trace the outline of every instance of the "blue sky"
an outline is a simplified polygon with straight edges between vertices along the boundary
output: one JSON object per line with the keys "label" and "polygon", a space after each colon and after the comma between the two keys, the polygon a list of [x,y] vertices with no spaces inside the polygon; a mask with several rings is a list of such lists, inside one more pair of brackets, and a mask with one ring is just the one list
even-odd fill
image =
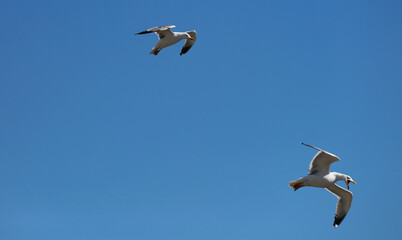
{"label": "blue sky", "polygon": [[[9,240],[30,239],[139,239],[144,240],[195,239],[327,239],[399,239],[401,235],[402,194],[399,186],[402,164],[400,149],[402,130],[402,46],[402,2],[396,1],[150,1],[5,1],[0,2],[0,65],[0,170],[0,238]],[[351,175],[357,184],[350,187],[355,196],[351,210],[338,229],[332,227],[336,198],[323,189],[305,188],[293,193],[287,182],[305,175],[315,151],[299,143],[306,142],[331,152],[342,158],[330,169]],[[182,43],[162,50],[157,57],[147,54],[158,40],[154,34],[138,36],[132,35],[153,26],[175,24],[177,31],[197,30],[197,43],[185,56],[179,56]]]}

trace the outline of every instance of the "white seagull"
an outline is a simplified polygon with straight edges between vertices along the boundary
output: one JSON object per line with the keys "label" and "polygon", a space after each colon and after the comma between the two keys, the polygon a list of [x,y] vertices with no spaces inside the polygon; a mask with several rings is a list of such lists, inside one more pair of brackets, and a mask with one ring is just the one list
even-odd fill
{"label": "white seagull", "polygon": [[136,35],[138,35],[150,33],[154,32],[157,36],[158,34],[159,41],[154,47],[150,53],[151,54],[157,55],[160,51],[162,49],[177,43],[183,39],[186,39],[185,43],[181,51],[180,55],[182,55],[189,51],[191,47],[192,47],[196,40],[197,35],[195,30],[191,31],[183,32],[172,32],[170,29],[176,27],[173,25],[169,25],[165,26],[160,26],[152,28],[135,34]]}
{"label": "white seagull", "polygon": [[310,164],[309,171],[308,175],[295,181],[291,181],[289,184],[290,187],[294,188],[294,192],[301,187],[308,186],[323,188],[325,188],[330,192],[336,196],[338,200],[336,208],[335,219],[333,225],[336,229],[343,220],[347,214],[351,206],[353,197],[353,193],[335,184],[339,180],[345,181],[348,189],[349,189],[349,182],[356,183],[350,176],[343,174],[335,172],[329,172],[330,165],[335,162],[340,160],[338,157],[330,153],[310,145],[302,143],[304,145],[315,149],[319,151],[312,160]]}

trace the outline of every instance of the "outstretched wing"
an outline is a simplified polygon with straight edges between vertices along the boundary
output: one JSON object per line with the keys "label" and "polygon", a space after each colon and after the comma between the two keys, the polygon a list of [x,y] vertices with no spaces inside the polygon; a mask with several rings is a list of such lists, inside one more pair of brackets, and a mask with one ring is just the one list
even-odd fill
{"label": "outstretched wing", "polygon": [[168,35],[173,35],[173,33],[170,29],[175,27],[175,25],[165,25],[167,26],[162,26],[154,27],[149,29],[135,34],[135,35],[139,35],[144,34],[155,32],[158,36],[160,40],[161,39]]}
{"label": "outstretched wing", "polygon": [[309,175],[315,174],[317,173],[328,174],[329,172],[330,165],[335,162],[340,160],[338,157],[332,154],[322,150],[320,150],[311,161],[309,169]]}
{"label": "outstretched wing", "polygon": [[194,44],[196,40],[197,34],[196,36],[196,32],[194,29],[193,31],[189,31],[187,32],[191,37],[194,40],[188,39],[187,39],[181,51],[180,55],[182,55],[188,52]]}
{"label": "outstretched wing", "polygon": [[333,225],[334,227],[338,227],[339,225],[343,220],[346,216],[351,206],[353,196],[352,192],[349,191],[335,184],[334,184],[330,187],[326,188],[327,190],[336,196],[337,196],[338,200],[336,208],[335,219]]}

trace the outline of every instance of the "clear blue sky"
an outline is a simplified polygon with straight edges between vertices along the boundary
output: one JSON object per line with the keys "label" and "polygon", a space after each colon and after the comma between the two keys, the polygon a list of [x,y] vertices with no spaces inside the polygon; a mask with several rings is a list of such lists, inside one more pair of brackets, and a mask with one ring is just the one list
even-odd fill
{"label": "clear blue sky", "polygon": [[[223,1],[32,1],[2,0],[0,4],[0,170],[0,239],[11,240],[34,239],[46,240],[85,239],[193,240],[294,239],[400,239],[402,234],[401,149],[402,127],[402,1]],[[330,151],[342,158],[330,169],[351,175],[357,184],[350,187],[355,197],[350,212],[338,229],[332,227],[336,198],[323,189],[304,188],[294,193],[287,183],[306,174],[309,162],[316,152],[301,145],[302,141]],[[197,43],[185,56],[179,56],[182,43],[162,50],[157,57],[147,54],[158,40],[154,34],[138,36],[132,35],[153,26],[175,24],[177,31],[197,30]]]}

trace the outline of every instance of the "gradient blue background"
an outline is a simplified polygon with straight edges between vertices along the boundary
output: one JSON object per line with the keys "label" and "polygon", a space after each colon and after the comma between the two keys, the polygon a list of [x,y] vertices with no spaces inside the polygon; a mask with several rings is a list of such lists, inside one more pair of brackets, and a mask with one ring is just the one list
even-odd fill
{"label": "gradient blue background", "polygon": [[[402,236],[401,147],[402,121],[402,1],[82,1],[34,1],[2,0],[0,4],[0,170],[0,238],[5,240],[36,239],[131,239],[148,240],[207,239],[211,240],[262,239],[398,239]],[[325,190],[305,187],[294,193],[287,183],[306,174],[315,150],[299,145],[302,141],[324,149],[339,156],[342,160],[331,167],[333,171],[349,174],[358,183],[350,187],[355,197],[350,212],[338,229],[332,227],[336,198]],[[184,56],[179,56],[182,43],[162,50],[158,56],[147,55],[157,41],[155,34],[137,36],[132,35],[152,26],[176,24],[176,31],[197,30],[198,38],[194,47]]]}

